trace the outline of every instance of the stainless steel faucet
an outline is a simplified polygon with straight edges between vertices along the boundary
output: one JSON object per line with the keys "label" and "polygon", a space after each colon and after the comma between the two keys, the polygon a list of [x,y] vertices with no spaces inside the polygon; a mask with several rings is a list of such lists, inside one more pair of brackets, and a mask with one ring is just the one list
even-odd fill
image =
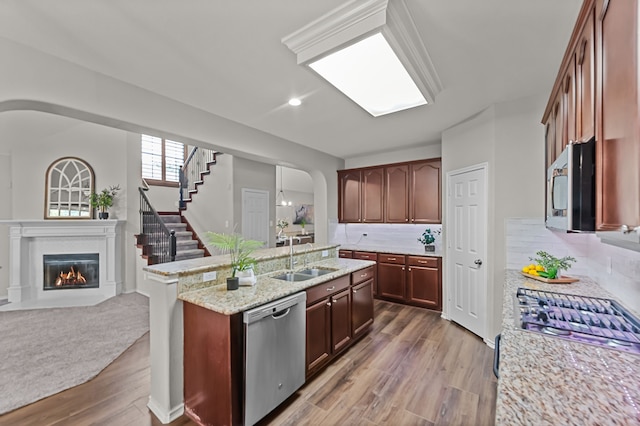
{"label": "stainless steel faucet", "polygon": [[293,246],[293,238],[291,235],[289,239],[290,253],[290,270],[293,271],[295,262],[294,263],[293,253],[294,255]]}
{"label": "stainless steel faucet", "polygon": [[[308,264],[308,256],[310,252],[310,250],[308,250],[305,252],[304,259],[304,267],[307,268]],[[309,247],[312,251],[313,247],[313,245],[309,242],[304,245]]]}

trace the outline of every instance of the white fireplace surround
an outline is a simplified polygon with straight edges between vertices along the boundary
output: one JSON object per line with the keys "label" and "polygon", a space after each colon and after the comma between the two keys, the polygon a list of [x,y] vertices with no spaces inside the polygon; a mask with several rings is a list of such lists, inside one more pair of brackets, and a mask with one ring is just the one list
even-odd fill
{"label": "white fireplace surround", "polygon": [[[8,299],[10,303],[1,307],[0,309],[29,309],[36,308],[93,305],[121,293],[122,289],[122,277],[121,268],[122,258],[121,233],[123,220],[70,220],[23,220],[1,221],[9,226],[10,254]],[[48,291],[43,290],[43,256],[51,254],[79,254],[82,253],[99,253],[99,287]]]}

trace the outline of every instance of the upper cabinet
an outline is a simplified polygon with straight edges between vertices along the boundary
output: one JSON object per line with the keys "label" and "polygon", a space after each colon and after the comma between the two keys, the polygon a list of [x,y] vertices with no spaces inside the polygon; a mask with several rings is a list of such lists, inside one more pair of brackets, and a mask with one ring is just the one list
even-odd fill
{"label": "upper cabinet", "polygon": [[362,175],[360,170],[344,170],[338,172],[338,216],[340,222],[361,222],[362,217],[361,212],[361,205],[362,201],[361,192],[361,177]]}
{"label": "upper cabinet", "polygon": [[546,142],[546,166],[550,165],[568,144],[586,141],[595,136],[596,142],[596,227],[598,231],[618,230],[623,225],[634,227],[640,225],[640,112],[638,53],[638,0],[611,1],[607,0],[585,0],[580,13],[543,116]]}
{"label": "upper cabinet", "polygon": [[339,192],[338,211],[339,222],[348,223],[356,222],[377,223],[441,223],[441,158],[434,159],[392,164],[374,167],[338,171]]}

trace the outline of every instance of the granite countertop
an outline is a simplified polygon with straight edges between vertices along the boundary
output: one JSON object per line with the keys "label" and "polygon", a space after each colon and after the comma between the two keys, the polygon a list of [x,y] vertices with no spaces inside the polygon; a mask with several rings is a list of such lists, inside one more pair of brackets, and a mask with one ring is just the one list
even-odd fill
{"label": "granite countertop", "polygon": [[507,271],[503,303],[503,320],[500,347],[500,377],[498,384],[496,407],[496,425],[560,425],[610,424],[617,425],[640,424],[640,356],[516,329],[514,319],[514,296],[518,287],[595,297],[614,298],[588,277],[577,277],[581,280],[569,285],[548,284],[524,277],[517,271]]}
{"label": "granite countertop", "polygon": [[362,251],[366,252],[387,253],[392,254],[415,255],[423,256],[442,257],[442,251],[440,247],[436,246],[436,252],[425,252],[424,247],[404,247],[400,248],[396,247],[383,247],[372,245],[360,245],[362,244],[354,245],[346,244],[338,246],[340,250],[345,250]]}
{"label": "granite countertop", "polygon": [[257,283],[253,286],[241,286],[238,290],[228,291],[225,284],[205,288],[182,293],[178,295],[178,299],[188,302],[225,315],[232,315],[267,303],[316,285],[351,273],[375,264],[373,261],[351,259],[333,258],[308,264],[307,267],[313,267],[335,269],[334,272],[304,281],[290,282],[276,279],[271,277],[287,271],[283,270],[270,272],[266,274],[257,276]]}
{"label": "granite countertop", "polygon": [[[222,266],[230,266],[230,260],[229,255],[218,255],[165,263],[143,267],[144,272],[145,271],[164,276],[172,276],[191,275],[209,271]],[[252,253],[252,257],[259,261],[288,257],[290,253],[290,246],[282,247],[259,249]],[[302,245],[293,245],[294,255],[315,251],[327,250],[338,247],[338,245],[311,243]]]}

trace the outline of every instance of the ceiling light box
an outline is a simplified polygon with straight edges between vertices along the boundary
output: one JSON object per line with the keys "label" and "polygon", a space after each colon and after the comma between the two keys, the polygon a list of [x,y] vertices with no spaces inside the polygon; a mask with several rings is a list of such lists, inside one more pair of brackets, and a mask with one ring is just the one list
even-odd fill
{"label": "ceiling light box", "polygon": [[436,96],[442,89],[442,85],[404,0],[353,0],[337,8],[281,40],[297,57],[297,63],[311,68],[364,109],[375,117],[434,102]]}

